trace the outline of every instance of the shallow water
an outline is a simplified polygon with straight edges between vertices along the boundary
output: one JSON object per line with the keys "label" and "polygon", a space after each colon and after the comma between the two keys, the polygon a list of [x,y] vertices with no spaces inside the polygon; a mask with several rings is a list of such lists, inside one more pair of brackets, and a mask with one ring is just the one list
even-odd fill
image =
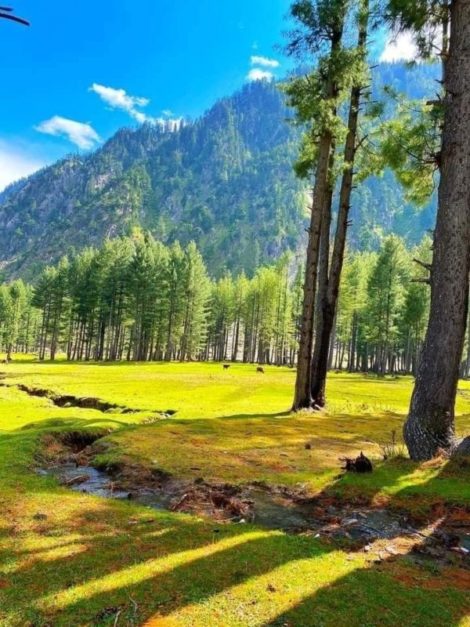
{"label": "shallow water", "polygon": [[252,522],[261,526],[274,529],[283,529],[287,530],[291,529],[306,530],[318,526],[319,522],[314,520],[311,510],[308,506],[294,504],[281,497],[273,495],[266,491],[254,488],[246,490],[246,495],[253,503],[253,513]]}
{"label": "shallow water", "polygon": [[[106,498],[125,499],[129,498],[129,492],[115,489],[111,478],[105,473],[90,466],[77,466],[74,464],[63,464],[46,469],[45,474],[57,478],[60,483],[73,490],[79,492],[87,493]],[[80,477],[88,477],[88,479],[78,482]]]}
{"label": "shallow water", "polygon": [[[170,509],[172,500],[175,499],[175,494],[167,494],[161,490],[154,490],[146,488],[139,488],[131,492],[117,488],[111,476],[106,473],[91,466],[77,466],[72,463],[66,463],[46,469],[37,471],[41,474],[54,477],[63,485],[74,491],[85,493],[106,498],[123,499],[128,499],[140,504],[156,509]],[[300,506],[290,503],[285,499],[269,493],[258,488],[245,488],[243,492],[243,497],[253,502],[252,514],[247,520],[241,519],[242,522],[251,522],[268,528],[279,529],[311,529],[314,525],[314,521],[306,506]],[[83,477],[87,479],[79,480]]]}
{"label": "shallow water", "polygon": [[[40,470],[39,473],[45,475],[54,477],[63,485],[74,491],[85,493],[101,497],[125,500],[132,500],[140,504],[156,509],[169,509],[172,496],[163,494],[162,491],[140,488],[135,492],[120,489],[116,487],[116,482],[105,471],[99,470],[91,466],[78,466],[72,463],[65,463],[45,470]],[[78,481],[82,477],[89,477],[83,481]]]}
{"label": "shallow water", "polygon": [[[280,494],[252,486],[245,486],[237,497],[250,504],[250,511],[248,516],[234,516],[231,520],[235,522],[251,522],[270,529],[280,529],[288,531],[317,531],[337,537],[344,537],[354,540],[368,540],[376,538],[390,538],[413,530],[405,528],[397,516],[385,510],[369,510],[362,512],[335,510],[332,514],[343,519],[341,523],[335,525],[330,529],[325,529],[325,518],[318,519],[314,515],[313,505],[309,502],[297,502]],[[106,498],[128,499],[145,506],[160,510],[169,510],[174,502],[179,500],[185,488],[168,490],[162,489],[138,488],[131,491],[121,489],[109,474],[90,466],[77,466],[73,463],[65,463],[39,472],[54,477],[63,485],[77,492],[86,493]]]}

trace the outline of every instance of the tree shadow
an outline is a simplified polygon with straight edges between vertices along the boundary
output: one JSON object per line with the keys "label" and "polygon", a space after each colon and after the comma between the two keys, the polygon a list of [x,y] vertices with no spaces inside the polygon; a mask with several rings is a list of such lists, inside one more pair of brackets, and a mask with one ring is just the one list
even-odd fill
{"label": "tree shadow", "polygon": [[[254,576],[265,573],[291,560],[313,558],[324,552],[319,543],[295,540],[284,534],[276,534],[248,525],[219,526],[187,516],[152,511],[117,502],[106,502],[97,510],[84,511],[74,521],[73,529],[89,530],[75,542],[78,552],[54,555],[54,550],[69,545],[57,535],[58,543],[42,551],[32,550],[23,564],[8,575],[7,584],[0,591],[0,602],[6,620],[10,617],[6,608],[13,612],[19,610],[24,618],[33,621],[50,621],[54,624],[100,624],[108,612],[112,620],[120,608],[122,624],[140,624],[161,608],[164,616],[191,602],[200,601]],[[55,526],[52,515],[37,525],[36,534],[54,534],[65,529]],[[12,563],[16,557],[25,557],[25,551],[19,544],[3,554],[3,563]],[[90,534],[90,527],[102,531]]]}
{"label": "tree shadow", "polygon": [[[416,587],[409,584],[409,555],[391,556],[364,566],[363,561],[349,565],[349,556],[363,553],[366,540],[355,541],[354,546],[346,546],[305,535],[294,535],[247,525],[219,525],[192,517],[138,507],[128,502],[108,501],[70,492],[36,478],[26,491],[18,494],[28,531],[36,546],[21,527],[23,521],[11,520],[3,531],[0,565],[7,575],[0,578],[0,621],[12,622],[19,614],[24,623],[64,625],[77,624],[141,624],[150,619],[170,618],[194,606],[202,607],[228,592],[227,617],[214,624],[225,625],[238,624],[234,617],[239,587],[249,586],[249,599],[242,598],[247,624],[262,624],[262,620],[249,618],[260,596],[264,600],[269,618],[265,625],[330,625],[344,621],[351,625],[451,625],[465,614],[469,604],[457,589],[444,594],[441,590]],[[349,491],[361,496],[360,506],[373,506],[379,493],[389,488],[389,508],[402,508],[404,500],[417,498],[411,487],[399,488],[417,466],[406,462],[363,478],[344,476],[338,478],[310,503],[312,512]],[[298,567],[305,590],[294,606],[288,595],[278,600],[279,589],[285,584],[283,572],[295,573]],[[427,520],[435,526],[430,539],[446,528],[442,508],[431,508]],[[429,494],[440,492],[433,487],[447,474],[445,466],[428,481]],[[335,561],[335,571],[328,575],[324,585],[315,581],[321,571],[331,567],[331,560]],[[37,512],[29,504],[29,498],[43,505],[45,518],[35,518]],[[421,576],[428,566],[410,565]],[[26,437],[29,433],[22,430],[11,436]],[[308,574],[313,578],[310,586],[305,580]]]}
{"label": "tree shadow", "polygon": [[[275,618],[264,623],[265,627],[281,627],[324,624],[325,615],[331,616],[331,611],[326,612],[324,608],[332,608],[341,616],[347,616],[349,625],[389,625],[394,627],[398,624],[436,626],[458,625],[470,612],[470,600],[467,593],[470,588],[470,559],[462,553],[451,553],[461,540],[455,532],[460,522],[464,528],[470,523],[468,476],[466,497],[461,505],[456,502],[450,504],[430,496],[423,510],[415,509],[419,534],[414,542],[409,542],[409,547],[399,552],[378,551],[378,558],[372,556],[367,565],[356,570],[318,590]],[[468,468],[468,462],[455,460],[442,466],[438,473],[418,488],[409,486],[396,491],[387,504],[387,509],[402,511],[407,500],[419,500],[418,491],[430,494],[442,492],[439,484],[446,475],[459,474],[459,466]],[[368,551],[370,546],[355,542],[354,552]],[[371,493],[361,501],[363,506],[373,504],[375,495]],[[397,536],[386,541],[393,547],[395,541],[401,539]],[[332,493],[329,487],[324,494]]]}

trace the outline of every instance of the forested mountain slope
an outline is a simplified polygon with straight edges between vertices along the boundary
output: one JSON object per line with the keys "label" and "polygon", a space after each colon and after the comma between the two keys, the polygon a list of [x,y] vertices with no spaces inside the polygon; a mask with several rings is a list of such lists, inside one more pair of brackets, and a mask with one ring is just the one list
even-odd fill
{"label": "forested mountain slope", "polygon": [[[42,265],[53,262],[68,252],[101,243],[104,238],[129,233],[135,226],[147,229],[164,242],[194,240],[203,254],[210,271],[219,277],[226,269],[251,273],[256,266],[278,257],[283,250],[295,250],[303,234],[307,200],[306,185],[296,179],[292,170],[298,147],[299,129],[286,121],[290,115],[276,86],[265,82],[253,82],[231,97],[221,100],[201,118],[172,133],[147,125],[134,129],[122,129],[95,153],[85,156],[73,155],[12,186],[0,195],[0,264],[5,276],[33,277]],[[432,223],[432,206],[419,213],[406,204],[391,173],[382,178],[371,180],[357,191],[353,211],[352,243],[357,247],[374,246],[383,232],[394,231],[416,241]],[[406,74],[403,66],[379,66],[377,84],[390,84],[415,96],[421,95],[423,84],[431,79],[432,71],[424,66]]]}

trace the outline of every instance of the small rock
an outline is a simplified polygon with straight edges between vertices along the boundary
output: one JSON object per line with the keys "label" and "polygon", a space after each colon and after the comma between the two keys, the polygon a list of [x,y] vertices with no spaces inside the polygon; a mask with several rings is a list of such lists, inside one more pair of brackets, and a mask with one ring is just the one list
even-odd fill
{"label": "small rock", "polygon": [[366,545],[365,545],[363,550],[365,551],[363,552],[367,552],[366,553],[371,551],[372,547],[372,545],[368,544]]}
{"label": "small rock", "polygon": [[342,525],[345,526],[350,526],[358,523],[359,522],[357,518],[347,518],[342,521]]}
{"label": "small rock", "polygon": [[306,443],[305,445],[305,449],[307,450],[311,450],[312,448],[312,447],[311,443]]}
{"label": "small rock", "polygon": [[394,546],[388,545],[390,546],[385,547],[385,550],[390,554],[395,556],[399,554],[399,553]]}

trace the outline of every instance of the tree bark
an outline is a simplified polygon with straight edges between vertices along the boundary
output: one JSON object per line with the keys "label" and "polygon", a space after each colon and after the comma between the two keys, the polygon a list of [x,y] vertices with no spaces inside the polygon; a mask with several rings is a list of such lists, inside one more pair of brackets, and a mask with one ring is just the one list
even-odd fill
{"label": "tree bark", "polygon": [[437,222],[434,240],[434,255],[431,274],[431,301],[430,318],[422,352],[408,418],[404,427],[404,436],[411,458],[417,460],[426,460],[435,456],[440,449],[451,449],[454,439],[454,414],[460,362],[462,356],[468,307],[470,256],[470,26],[470,0],[454,0],[451,4],[450,44],[444,75],[445,101]]}
{"label": "tree bark", "polygon": [[[320,407],[324,407],[326,403],[326,383],[331,337],[335,318],[344,258],[354,172],[353,168],[357,147],[357,135],[362,85],[352,87],[348,120],[348,131],[345,144],[344,159],[344,169],[340,191],[338,216],[330,270],[321,310],[322,321],[318,328],[322,331],[317,338],[312,369],[311,392],[314,404]],[[366,54],[366,47],[368,28],[368,0],[364,0],[361,9],[364,13],[360,17],[358,39],[358,49],[362,49]]]}
{"label": "tree bark", "polygon": [[304,282],[304,297],[301,324],[297,371],[293,409],[295,411],[312,406],[312,399],[310,387],[313,343],[314,315],[321,227],[325,204],[328,202],[330,152],[333,138],[331,132],[325,132],[320,140],[316,175],[309,231],[305,277]]}
{"label": "tree bark", "polygon": [[[332,210],[334,187],[334,183],[332,174],[335,161],[335,142],[333,141],[330,153],[330,173],[328,189],[328,198],[325,204],[320,233],[320,240],[318,270],[318,285],[316,297],[315,314],[315,325],[314,344],[311,371],[311,384],[317,380],[318,370],[322,355],[321,354],[324,347],[322,341],[324,330],[325,317],[324,316],[324,307],[327,296],[329,279],[330,249],[330,236],[332,217]],[[316,404],[316,396],[312,387],[311,392],[314,408]]]}

